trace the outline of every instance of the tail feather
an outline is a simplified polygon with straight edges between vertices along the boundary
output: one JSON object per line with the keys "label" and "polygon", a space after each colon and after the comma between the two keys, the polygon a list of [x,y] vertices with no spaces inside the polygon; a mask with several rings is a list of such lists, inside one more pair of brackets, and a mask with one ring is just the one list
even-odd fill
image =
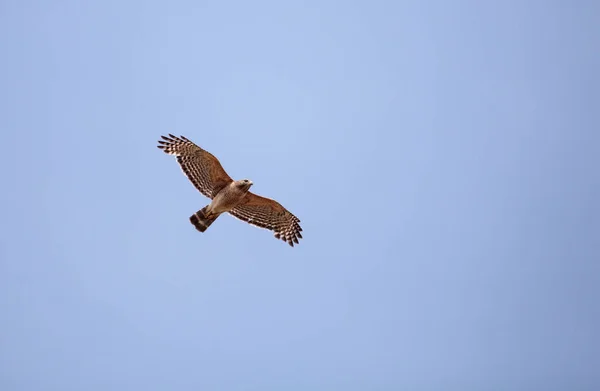
{"label": "tail feather", "polygon": [[208,205],[206,206],[194,214],[190,217],[190,221],[199,232],[205,232],[208,227],[216,220],[219,214],[212,214],[207,212]]}

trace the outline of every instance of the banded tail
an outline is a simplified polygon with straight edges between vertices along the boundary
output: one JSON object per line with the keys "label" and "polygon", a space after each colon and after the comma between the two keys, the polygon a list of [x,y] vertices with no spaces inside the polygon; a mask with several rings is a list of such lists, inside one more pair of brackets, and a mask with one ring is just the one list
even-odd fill
{"label": "banded tail", "polygon": [[207,213],[208,206],[206,206],[194,214],[190,217],[190,221],[199,232],[205,232],[208,227],[218,218],[219,214],[213,214]]}

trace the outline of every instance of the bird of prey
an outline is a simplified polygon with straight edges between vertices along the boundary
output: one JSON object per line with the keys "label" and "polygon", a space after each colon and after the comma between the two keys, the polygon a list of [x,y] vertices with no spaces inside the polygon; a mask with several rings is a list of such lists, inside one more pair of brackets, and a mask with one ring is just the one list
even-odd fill
{"label": "bird of prey", "polygon": [[293,247],[294,243],[298,244],[302,229],[299,224],[299,219],[274,200],[257,195],[249,191],[254,182],[247,179],[234,181],[226,172],[217,158],[188,139],[182,136],[177,137],[169,133],[169,137],[161,136],[158,147],[168,154],[176,156],[178,162],[183,172],[196,188],[205,196],[212,200],[210,204],[201,209],[190,217],[190,221],[198,231],[203,232],[222,214],[227,212],[237,218],[256,226],[274,231],[275,238],[283,240]]}

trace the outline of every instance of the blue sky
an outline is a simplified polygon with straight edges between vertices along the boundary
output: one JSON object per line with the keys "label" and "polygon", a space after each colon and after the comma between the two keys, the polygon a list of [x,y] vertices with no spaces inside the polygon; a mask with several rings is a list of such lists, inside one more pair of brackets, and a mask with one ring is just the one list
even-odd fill
{"label": "blue sky", "polygon": [[[36,390],[591,390],[600,388],[600,208],[600,91],[599,4],[592,1],[399,1],[105,2],[7,0],[0,2],[0,114],[3,217],[0,232],[0,388],[7,391]],[[278,200],[302,220],[304,239],[293,249],[270,234],[224,215],[203,235],[194,230],[187,217],[209,202],[184,177],[174,159],[155,148],[160,134],[183,134],[217,156],[233,178],[252,178],[255,192]]]}

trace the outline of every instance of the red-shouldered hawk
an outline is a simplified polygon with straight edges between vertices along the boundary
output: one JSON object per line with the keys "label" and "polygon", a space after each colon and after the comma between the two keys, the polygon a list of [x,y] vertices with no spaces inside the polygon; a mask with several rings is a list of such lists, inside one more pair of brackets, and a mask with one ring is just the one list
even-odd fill
{"label": "red-shouldered hawk", "polygon": [[293,247],[294,243],[298,244],[302,229],[299,224],[300,220],[276,201],[248,192],[253,182],[247,179],[235,181],[230,178],[221,165],[218,159],[183,136],[177,137],[169,133],[169,137],[161,136],[158,147],[168,154],[175,155],[184,173],[197,189],[205,196],[212,199],[211,203],[191,216],[190,221],[198,231],[203,232],[223,213],[227,212],[239,219],[256,226],[274,231],[275,238],[283,240]]}

